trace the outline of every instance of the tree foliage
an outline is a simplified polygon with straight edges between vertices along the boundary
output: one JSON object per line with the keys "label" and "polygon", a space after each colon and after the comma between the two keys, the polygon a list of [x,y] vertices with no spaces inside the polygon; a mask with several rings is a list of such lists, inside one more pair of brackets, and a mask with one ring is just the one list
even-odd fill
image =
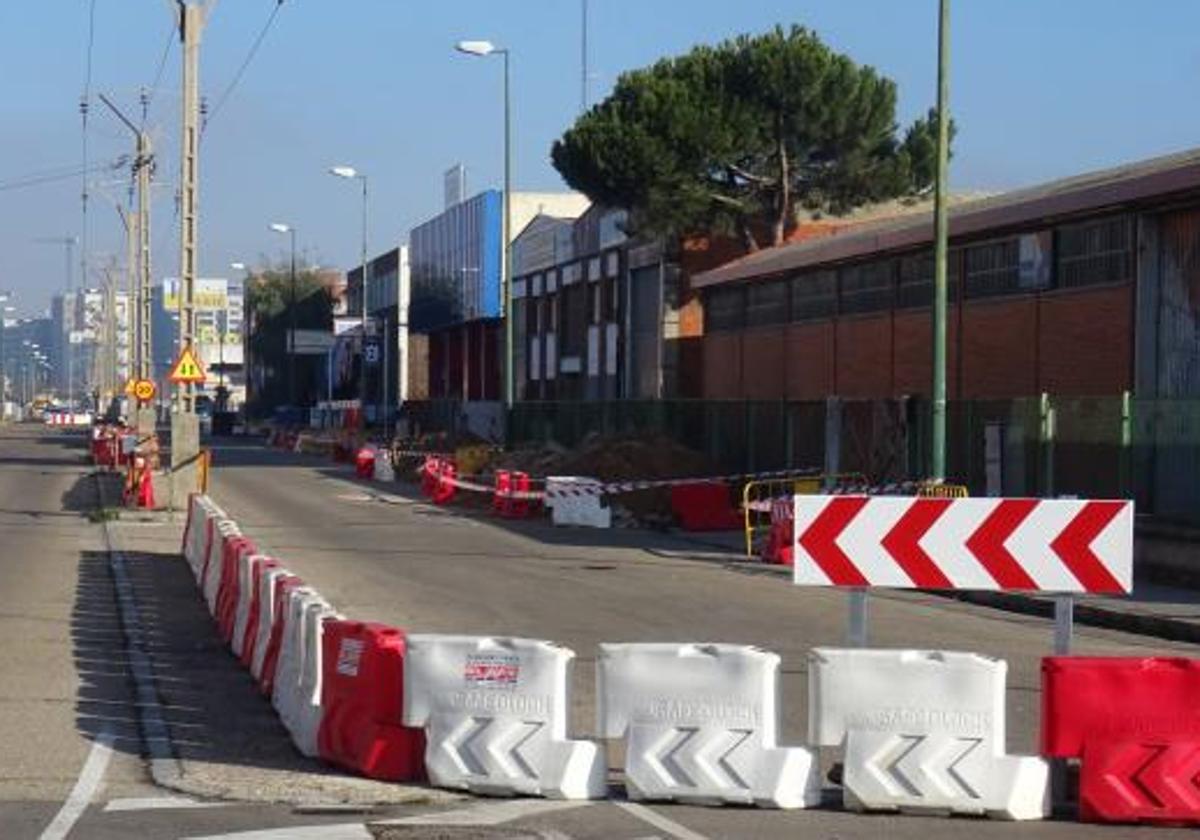
{"label": "tree foliage", "polygon": [[620,76],[612,94],[585,114],[552,147],[552,161],[567,183],[601,204],[629,209],[633,228],[657,234],[737,233],[751,250],[764,242],[780,244],[802,209],[839,215],[863,204],[917,194],[930,188],[934,179],[937,117],[933,110],[900,133],[896,121],[896,83],[828,48],[808,29],[792,27],[703,47]]}

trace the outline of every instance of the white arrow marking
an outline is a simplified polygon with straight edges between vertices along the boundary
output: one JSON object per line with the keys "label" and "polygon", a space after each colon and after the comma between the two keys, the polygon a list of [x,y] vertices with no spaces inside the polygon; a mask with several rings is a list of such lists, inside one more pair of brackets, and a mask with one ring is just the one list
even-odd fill
{"label": "white arrow marking", "polygon": [[675,756],[699,731],[693,728],[676,728],[669,730],[659,738],[647,752],[646,757],[647,762],[660,777],[664,785],[673,786],[695,787],[695,783],[679,764]]}
{"label": "white arrow marking", "polygon": [[510,778],[519,778],[538,779],[538,774],[520,752],[521,748],[543,728],[544,724],[539,722],[523,722],[510,725],[507,731],[501,732],[488,742],[484,748],[502,773]]}
{"label": "white arrow marking", "polygon": [[[752,732],[747,730],[727,730],[722,733],[715,734],[706,744],[702,744],[695,752],[695,764],[715,787],[735,787],[749,790],[749,785],[733,766],[729,757],[735,752],[751,737]],[[717,756],[715,764],[711,763],[712,756]]]}
{"label": "white arrow marking", "polygon": [[[893,797],[909,796],[918,797],[922,795],[914,783],[905,775],[900,766],[904,759],[911,753],[925,740],[925,736],[912,736],[900,735],[886,741],[883,747],[867,760],[866,765],[868,770]],[[882,764],[885,759],[887,764]]]}
{"label": "white arrow marking", "polygon": [[472,751],[470,746],[493,721],[489,718],[479,718],[467,717],[449,735],[442,744],[442,748],[455,764],[459,772],[469,775],[487,775],[487,769],[476,753]]}
{"label": "white arrow marking", "polygon": [[[929,761],[922,764],[922,768],[944,795],[952,798],[965,794],[968,798],[975,799],[981,798],[979,793],[966,779],[957,766],[982,744],[982,738],[973,738],[959,737],[948,741],[943,749],[936,751]],[[957,785],[959,789],[954,791],[949,785],[940,784],[940,774],[943,768],[945,775]],[[963,744],[967,746],[950,762],[945,764],[944,759],[955,752]]]}

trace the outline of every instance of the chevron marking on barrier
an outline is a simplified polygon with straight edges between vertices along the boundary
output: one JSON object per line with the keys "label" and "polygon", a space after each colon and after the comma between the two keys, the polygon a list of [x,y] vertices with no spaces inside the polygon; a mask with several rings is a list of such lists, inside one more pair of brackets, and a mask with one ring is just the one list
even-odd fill
{"label": "chevron marking on barrier", "polygon": [[693,727],[677,727],[662,734],[646,753],[646,760],[664,785],[684,787],[700,787],[705,784],[720,788],[749,790],[750,785],[734,765],[732,757],[753,734],[750,730],[731,729],[709,732]]}
{"label": "chevron marking on barrier", "polygon": [[525,722],[502,727],[494,718],[470,717],[461,722],[443,743],[442,748],[461,771],[469,775],[484,776],[497,772],[511,779],[537,779],[537,774],[526,757],[521,754],[521,749],[545,727],[541,722]]}
{"label": "chevron marking on barrier", "polygon": [[919,778],[927,780],[946,798],[981,799],[978,789],[968,781],[959,766],[982,742],[981,738],[958,737],[931,745],[928,735],[898,735],[886,742],[865,764],[867,771],[894,797],[926,798],[929,794],[918,782]]}
{"label": "chevron marking on barrier", "polygon": [[1104,783],[1113,789],[1131,810],[1143,816],[1161,810],[1186,810],[1194,813],[1200,811],[1200,746],[1195,741],[1179,744],[1155,744],[1131,743],[1124,746],[1100,772]]}

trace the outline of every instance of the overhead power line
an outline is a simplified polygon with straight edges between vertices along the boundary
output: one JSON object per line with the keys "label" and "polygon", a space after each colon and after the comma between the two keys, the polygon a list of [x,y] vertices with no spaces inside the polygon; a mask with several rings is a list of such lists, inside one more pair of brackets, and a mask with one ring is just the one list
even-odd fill
{"label": "overhead power line", "polygon": [[221,93],[201,128],[202,134],[211,121],[221,109],[232,93],[236,88],[260,47],[273,24],[280,8],[285,0],[276,0],[275,5],[242,63],[229,84]]}
{"label": "overhead power line", "polygon": [[175,43],[177,32],[176,26],[172,23],[168,30],[166,40],[155,74],[153,82],[147,92],[144,92],[141,99],[142,113],[141,125],[144,129],[148,111],[159,88],[172,45]]}

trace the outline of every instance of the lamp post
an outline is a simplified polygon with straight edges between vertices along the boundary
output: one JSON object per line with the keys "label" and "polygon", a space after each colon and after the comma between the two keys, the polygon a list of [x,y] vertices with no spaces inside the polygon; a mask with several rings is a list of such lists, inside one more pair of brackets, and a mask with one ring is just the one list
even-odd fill
{"label": "lamp post", "polygon": [[940,0],[938,34],[937,110],[938,118],[935,211],[935,247],[932,357],[933,361],[931,443],[931,480],[945,479],[946,431],[946,330],[948,302],[948,234],[947,217],[949,117],[948,113],[949,79],[949,0]]}
{"label": "lamp post", "polygon": [[[361,246],[361,267],[360,314],[361,330],[364,350],[367,334],[368,310],[367,300],[368,274],[368,183],[367,176],[351,166],[340,165],[331,167],[328,171],[331,175],[345,179],[361,181],[362,215]],[[365,407],[367,397],[366,388],[366,369],[364,352],[359,379],[360,402]],[[383,410],[386,414],[387,406],[383,405]]]}
{"label": "lamp post", "polygon": [[294,348],[296,325],[296,277],[295,254],[295,228],[287,224],[279,223],[272,223],[269,227],[273,232],[290,235],[290,292],[289,317],[290,327],[287,345],[288,353],[288,382],[289,403],[294,409],[296,406],[296,377]]}
{"label": "lamp post", "polygon": [[502,301],[505,337],[504,368],[504,401],[506,412],[506,430],[508,425],[507,412],[512,410],[514,392],[513,383],[513,322],[511,308],[511,172],[512,168],[511,139],[510,56],[509,49],[495,46],[491,41],[460,41],[456,47],[459,52],[474,56],[502,55],[504,60],[504,170],[502,276]]}

